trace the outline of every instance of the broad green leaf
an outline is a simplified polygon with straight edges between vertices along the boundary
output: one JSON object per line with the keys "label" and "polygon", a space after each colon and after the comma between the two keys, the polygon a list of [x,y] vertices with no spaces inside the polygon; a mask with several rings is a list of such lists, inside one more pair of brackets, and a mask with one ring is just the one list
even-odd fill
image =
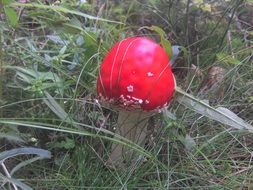
{"label": "broad green leaf", "polygon": [[66,45],[62,47],[59,52],[60,55],[63,55],[67,49],[67,46]]}
{"label": "broad green leaf", "polygon": [[16,27],[18,24],[18,16],[16,12],[13,8],[8,7],[4,7],[4,10],[8,21],[11,26]]}
{"label": "broad green leaf", "polygon": [[61,37],[56,35],[47,35],[46,37],[56,44],[67,45],[70,43],[69,41],[61,39]]}
{"label": "broad green leaf", "polygon": [[17,86],[25,90],[30,90],[41,93],[41,91],[46,89],[49,88],[54,88],[58,90],[58,93],[59,91],[62,96],[63,92],[63,82],[59,76],[55,73],[49,71],[47,72],[39,72],[35,70],[32,69],[15,66],[7,66],[4,68],[7,68],[12,69],[16,71],[17,81]]}
{"label": "broad green leaf", "polygon": [[53,142],[48,145],[52,148],[63,148],[68,150],[69,149],[73,149],[75,146],[75,142],[74,140],[67,137],[67,138],[62,141],[58,142]]}
{"label": "broad green leaf", "polygon": [[199,7],[204,11],[211,12],[212,10],[212,8],[210,4],[206,3],[205,3]]}
{"label": "broad green leaf", "polygon": [[200,4],[204,3],[203,0],[193,0],[192,2],[195,4]]}
{"label": "broad green leaf", "polygon": [[160,36],[160,37],[164,38],[166,34],[164,30],[157,26],[152,25],[151,27],[147,27],[148,29],[153,31],[159,34]]}
{"label": "broad green leaf", "polygon": [[34,81],[32,80],[40,80],[45,81],[49,80],[58,84],[58,86],[61,82],[61,80],[57,74],[49,71],[50,72],[39,72],[31,69],[15,66],[9,66],[4,68],[8,68],[16,70],[17,74],[20,78],[20,79],[24,81],[24,82],[31,83]]}
{"label": "broad green leaf", "polygon": [[4,4],[2,5],[7,5],[11,3],[12,2],[14,1],[12,0],[0,0],[0,3]]}
{"label": "broad green leaf", "polygon": [[27,45],[31,51],[32,52],[37,52],[37,50],[35,46],[34,47],[34,42],[30,41],[31,40],[26,39]]}
{"label": "broad green leaf", "polygon": [[31,76],[23,73],[19,71],[17,71],[16,74],[18,79],[22,81],[27,83],[31,83],[34,79],[35,78]]}
{"label": "broad green leaf", "polygon": [[51,110],[52,111],[58,116],[61,120],[66,121],[70,123],[72,122],[71,118],[69,116],[65,111],[55,100],[49,93],[45,91],[45,93],[44,91],[46,97],[43,100],[43,101]]}
{"label": "broad green leaf", "polygon": [[25,75],[26,75],[35,79],[39,76],[38,75],[34,70],[26,68],[15,66],[9,66],[5,68],[8,68],[13,69],[19,72],[24,74]]}
{"label": "broad green leaf", "polygon": [[[253,36],[253,31],[248,31],[249,35],[252,36]],[[253,0],[252,0],[252,1],[253,1]]]}
{"label": "broad green leaf", "polygon": [[146,27],[142,27],[148,29],[157,33],[160,37],[160,43],[163,48],[164,48],[168,55],[171,60],[173,57],[172,44],[171,46],[170,40],[169,42],[166,38],[166,34],[165,31],[161,28],[157,26],[153,26],[149,27],[145,26]]}
{"label": "broad green leaf", "polygon": [[240,61],[237,59],[233,57],[232,56],[225,53],[218,53],[216,56],[218,61],[222,62],[226,64],[233,64],[235,65],[240,64]]}

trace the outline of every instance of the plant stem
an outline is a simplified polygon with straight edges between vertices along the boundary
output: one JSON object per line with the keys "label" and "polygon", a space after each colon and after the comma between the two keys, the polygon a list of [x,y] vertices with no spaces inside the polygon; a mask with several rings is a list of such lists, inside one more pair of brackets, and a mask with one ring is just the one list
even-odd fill
{"label": "plant stem", "polygon": [[[2,33],[0,30],[0,100],[3,100],[2,96],[3,94],[3,77],[4,73],[3,66],[3,57],[4,53],[3,55],[2,40]],[[2,109],[0,109],[0,117],[2,117]]]}
{"label": "plant stem", "polygon": [[[120,135],[124,137],[141,146],[144,146],[147,134],[147,128],[148,120],[151,114],[152,113],[140,111],[126,111],[120,110],[119,113],[118,119],[117,126],[115,133]],[[124,162],[129,163],[129,161],[133,161],[134,157],[135,157],[133,151],[126,147],[120,144],[113,144],[111,149],[111,153],[107,162],[108,164],[112,165],[123,166]]]}

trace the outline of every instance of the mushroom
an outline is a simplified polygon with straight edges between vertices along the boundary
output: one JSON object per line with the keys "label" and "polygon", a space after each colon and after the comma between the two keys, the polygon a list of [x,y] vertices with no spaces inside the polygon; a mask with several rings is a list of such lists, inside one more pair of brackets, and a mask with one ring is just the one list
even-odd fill
{"label": "mushroom", "polygon": [[[124,137],[141,146],[144,146],[146,135],[147,137],[147,128],[148,118],[154,113],[167,105],[174,93],[175,83],[169,62],[168,56],[164,49],[160,45],[149,39],[144,37],[131,37],[122,40],[115,44],[108,52],[101,65],[97,82],[97,92],[101,100],[106,101],[118,108],[119,112],[117,127],[115,133]],[[109,158],[108,163],[113,164],[122,165],[124,161],[128,161],[132,159],[133,153],[128,149],[119,144],[113,144]]]}

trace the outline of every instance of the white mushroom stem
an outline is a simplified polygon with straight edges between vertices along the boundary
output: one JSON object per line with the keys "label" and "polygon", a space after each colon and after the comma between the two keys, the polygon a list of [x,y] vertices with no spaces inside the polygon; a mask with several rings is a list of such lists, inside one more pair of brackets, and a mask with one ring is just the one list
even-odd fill
{"label": "white mushroom stem", "polygon": [[[123,137],[124,137],[140,146],[144,146],[146,137],[147,135],[147,128],[148,120],[152,113],[140,111],[126,111],[120,110],[119,113],[118,119],[117,126],[115,133]],[[111,149],[111,153],[108,160],[108,163],[114,165],[122,166],[124,161],[127,162],[132,161],[133,157],[133,150],[120,144],[113,144]]]}

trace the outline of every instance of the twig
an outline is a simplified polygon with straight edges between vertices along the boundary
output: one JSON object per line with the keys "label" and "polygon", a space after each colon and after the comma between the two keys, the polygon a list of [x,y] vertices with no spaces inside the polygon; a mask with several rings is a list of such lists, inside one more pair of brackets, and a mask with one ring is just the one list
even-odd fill
{"label": "twig", "polygon": [[232,31],[228,30],[227,35],[229,46],[231,53],[232,58],[234,59],[235,57],[233,50],[232,41],[232,37],[231,32]]}
{"label": "twig", "polygon": [[[4,99],[2,98],[3,90],[3,86],[2,88],[3,82],[3,76],[4,72],[3,67],[3,52],[2,41],[2,37],[3,33],[1,31],[0,36],[0,100]],[[0,109],[0,115],[2,118],[2,109]]]}

